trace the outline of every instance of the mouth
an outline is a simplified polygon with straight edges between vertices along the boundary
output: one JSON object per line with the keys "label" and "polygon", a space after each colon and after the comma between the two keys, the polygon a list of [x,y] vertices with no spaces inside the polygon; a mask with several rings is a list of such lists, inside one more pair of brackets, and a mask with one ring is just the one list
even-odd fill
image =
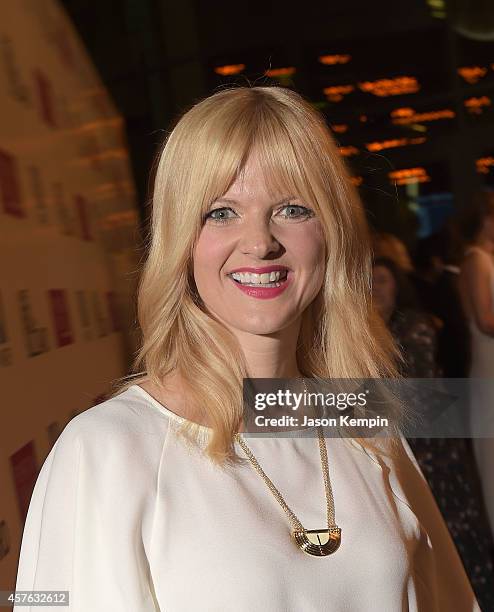
{"label": "mouth", "polygon": [[237,288],[246,295],[251,298],[266,300],[272,299],[282,295],[290,285],[293,279],[293,272],[285,268],[257,273],[243,271],[241,272],[232,272],[227,275]]}
{"label": "mouth", "polygon": [[268,288],[275,288],[280,287],[287,281],[288,273],[288,268],[283,270],[279,270],[263,273],[241,272],[232,272],[227,275],[236,283],[245,287]]}

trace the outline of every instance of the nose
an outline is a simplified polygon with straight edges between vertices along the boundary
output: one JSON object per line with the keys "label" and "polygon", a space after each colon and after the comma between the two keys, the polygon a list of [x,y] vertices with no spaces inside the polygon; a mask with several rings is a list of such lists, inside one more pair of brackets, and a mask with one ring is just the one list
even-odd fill
{"label": "nose", "polygon": [[250,255],[260,258],[265,258],[271,254],[276,253],[280,250],[280,244],[272,233],[269,220],[257,219],[250,222],[243,226],[241,238],[239,242],[239,248],[243,254]]}

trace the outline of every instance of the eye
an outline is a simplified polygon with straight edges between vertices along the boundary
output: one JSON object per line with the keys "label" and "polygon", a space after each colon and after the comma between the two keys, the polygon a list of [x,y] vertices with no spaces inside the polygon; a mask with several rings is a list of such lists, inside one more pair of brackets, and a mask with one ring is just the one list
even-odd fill
{"label": "eye", "polygon": [[234,213],[233,209],[226,207],[221,207],[208,212],[204,217],[204,221],[209,220],[213,221],[216,223],[225,223],[229,221],[235,217],[230,216],[226,216],[230,213]]}
{"label": "eye", "polygon": [[294,204],[290,204],[285,206],[280,210],[287,210],[288,214],[281,215],[288,219],[296,219],[296,220],[300,219],[309,218],[314,216],[314,211],[304,206]]}

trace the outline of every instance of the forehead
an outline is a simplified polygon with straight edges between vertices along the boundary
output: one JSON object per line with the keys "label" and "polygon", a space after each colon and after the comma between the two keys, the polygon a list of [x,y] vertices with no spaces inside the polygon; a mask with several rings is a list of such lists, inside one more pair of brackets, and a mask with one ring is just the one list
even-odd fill
{"label": "forehead", "polygon": [[288,193],[280,189],[277,184],[278,180],[270,181],[266,175],[258,159],[255,155],[251,155],[243,167],[222,197],[243,200],[258,198],[278,200],[288,197]]}

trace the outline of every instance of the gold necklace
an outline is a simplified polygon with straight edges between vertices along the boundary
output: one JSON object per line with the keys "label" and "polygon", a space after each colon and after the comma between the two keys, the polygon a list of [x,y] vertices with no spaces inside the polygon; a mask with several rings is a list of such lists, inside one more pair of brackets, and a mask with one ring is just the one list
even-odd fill
{"label": "gold necklace", "polygon": [[[306,530],[298,518],[288,506],[280,493],[273,483],[265,473],[250,449],[238,433],[235,434],[235,438],[242,448],[253,466],[263,479],[270,490],[287,515],[292,528],[291,535],[299,547],[307,554],[318,557],[327,556],[333,553],[339,548],[341,541],[341,529],[336,525],[335,520],[334,500],[330,480],[326,445],[322,428],[318,426],[319,445],[327,505],[327,529]],[[307,389],[304,379],[305,390]]]}

